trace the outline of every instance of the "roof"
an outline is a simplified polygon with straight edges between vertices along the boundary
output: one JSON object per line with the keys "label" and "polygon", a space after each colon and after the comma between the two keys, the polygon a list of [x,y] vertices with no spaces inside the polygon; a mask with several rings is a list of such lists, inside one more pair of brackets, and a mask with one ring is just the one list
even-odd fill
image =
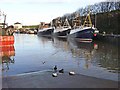
{"label": "roof", "polygon": [[18,22],[15,22],[17,23],[13,23],[16,24],[22,24]]}

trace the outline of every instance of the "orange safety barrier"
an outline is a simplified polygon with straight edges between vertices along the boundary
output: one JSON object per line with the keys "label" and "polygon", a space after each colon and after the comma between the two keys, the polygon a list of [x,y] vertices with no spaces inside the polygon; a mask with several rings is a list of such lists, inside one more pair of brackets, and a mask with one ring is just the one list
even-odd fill
{"label": "orange safety barrier", "polygon": [[0,36],[0,46],[6,45],[10,45],[14,44],[14,36]]}
{"label": "orange safety barrier", "polygon": [[8,45],[6,46],[0,47],[0,57],[6,56],[10,57],[8,56],[15,56],[15,52],[14,45]]}

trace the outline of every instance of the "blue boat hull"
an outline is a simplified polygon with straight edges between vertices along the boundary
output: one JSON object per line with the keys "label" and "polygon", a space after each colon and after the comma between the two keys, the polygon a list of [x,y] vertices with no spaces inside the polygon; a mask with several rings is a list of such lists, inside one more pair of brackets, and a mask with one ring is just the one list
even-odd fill
{"label": "blue boat hull", "polygon": [[92,28],[88,28],[88,29],[81,30],[74,33],[67,35],[70,37],[75,38],[82,41],[92,41],[95,37],[96,39],[97,34],[93,32],[96,30]]}
{"label": "blue boat hull", "polygon": [[51,36],[54,30],[55,29],[50,29],[40,32],[37,33],[38,36]]}
{"label": "blue boat hull", "polygon": [[67,37],[67,36],[70,32],[71,29],[70,29],[63,31],[54,33],[54,36],[59,37]]}

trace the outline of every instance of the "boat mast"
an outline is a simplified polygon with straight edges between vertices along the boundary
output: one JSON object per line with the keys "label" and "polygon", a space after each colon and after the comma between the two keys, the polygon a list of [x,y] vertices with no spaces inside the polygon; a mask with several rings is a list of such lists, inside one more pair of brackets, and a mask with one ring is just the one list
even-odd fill
{"label": "boat mast", "polygon": [[56,21],[57,26],[56,24],[56,26],[60,28],[61,28],[61,22],[62,24],[61,19],[59,16]]}
{"label": "boat mast", "polygon": [[89,5],[88,13],[86,17],[84,22],[83,27],[85,26],[92,27],[92,22],[90,16],[90,7]]}
{"label": "boat mast", "polygon": [[66,18],[64,23],[63,26],[67,27],[65,26],[70,27],[71,27],[69,23],[67,18]]}
{"label": "boat mast", "polygon": [[80,14],[79,13],[75,13],[75,17],[73,21],[73,24],[74,28],[77,27],[81,26],[80,25],[80,21],[81,23],[80,18]]}
{"label": "boat mast", "polygon": [[4,16],[4,24],[3,28],[5,28],[6,20],[6,16],[7,15],[3,14]]}

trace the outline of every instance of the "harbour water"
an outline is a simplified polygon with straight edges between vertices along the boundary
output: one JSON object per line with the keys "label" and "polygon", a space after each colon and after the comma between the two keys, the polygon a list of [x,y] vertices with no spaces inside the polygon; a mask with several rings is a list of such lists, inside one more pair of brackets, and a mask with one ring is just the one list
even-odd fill
{"label": "harbour water", "polygon": [[[104,42],[96,41],[91,42],[93,43],[81,43],[73,40],[65,39],[56,38],[46,37],[40,37],[36,35],[32,34],[31,35],[27,34],[14,34],[15,39],[14,48],[15,52],[15,56],[11,56],[10,58],[15,60],[13,61],[15,62],[6,64],[3,65],[4,69],[2,72],[3,72],[3,76],[9,76],[21,74],[26,73],[39,72],[37,71],[53,70],[53,68],[56,64],[59,70],[60,69],[64,68],[65,72],[73,71],[77,74],[85,75],[94,77],[106,79],[111,80],[118,81],[118,71],[119,73],[118,66],[118,47],[108,43]],[[8,67],[10,68],[5,68]]]}

